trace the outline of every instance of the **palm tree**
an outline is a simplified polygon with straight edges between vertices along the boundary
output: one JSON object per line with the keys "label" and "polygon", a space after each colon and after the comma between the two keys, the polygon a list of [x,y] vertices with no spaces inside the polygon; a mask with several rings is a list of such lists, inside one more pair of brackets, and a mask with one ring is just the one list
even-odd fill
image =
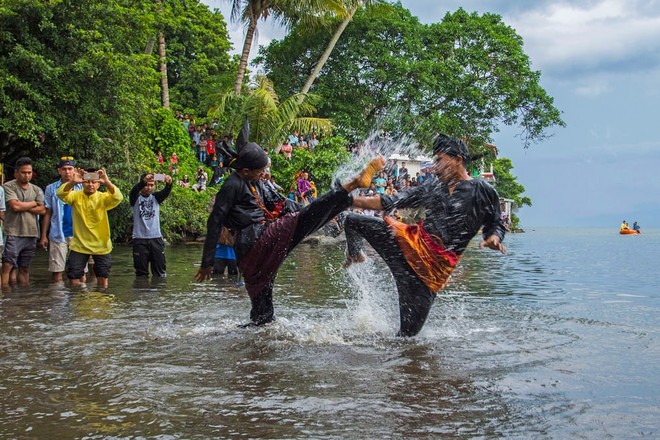
{"label": "palm tree", "polygon": [[[170,109],[169,90],[167,71],[166,46],[165,37],[161,27],[158,31],[157,38],[158,44],[159,68],[161,75],[161,98],[162,106],[167,109]],[[152,53],[154,44],[154,37],[151,35],[145,49],[145,53],[149,55]],[[155,0],[157,7],[157,14],[163,15],[162,0]]]}
{"label": "palm tree", "polygon": [[243,22],[246,27],[246,33],[244,41],[236,79],[234,86],[234,93],[240,94],[247,66],[249,55],[259,20],[266,20],[271,16],[281,25],[288,29],[295,24],[313,24],[323,20],[326,13],[333,12],[341,16],[346,13],[341,0],[229,0],[232,5],[230,18],[232,22]]}
{"label": "palm tree", "polygon": [[339,39],[356,12],[361,5],[368,6],[377,2],[377,0],[344,0],[344,13],[336,15],[343,20],[342,21],[335,31],[325,50],[313,68],[300,92],[302,94],[308,93],[313,83],[326,62]]}
{"label": "palm tree", "polygon": [[333,125],[329,119],[311,117],[316,110],[315,105],[319,100],[319,96],[309,94],[303,95],[295,94],[281,102],[274,90],[272,82],[264,76],[258,76],[254,87],[246,95],[240,95],[230,92],[223,95],[217,107],[211,109],[211,114],[219,116],[223,114],[230,114],[232,119],[229,123],[231,127],[241,126],[246,117],[249,122],[250,130],[250,140],[256,142],[265,148],[275,148],[293,129],[301,132],[330,133]]}

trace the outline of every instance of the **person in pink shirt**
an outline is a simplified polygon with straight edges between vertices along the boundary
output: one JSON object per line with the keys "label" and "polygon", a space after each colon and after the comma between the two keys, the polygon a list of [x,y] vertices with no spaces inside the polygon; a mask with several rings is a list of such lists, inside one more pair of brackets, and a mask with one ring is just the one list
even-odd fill
{"label": "person in pink shirt", "polygon": [[282,145],[281,147],[281,151],[282,153],[286,159],[291,159],[292,155],[293,148],[291,144],[290,144],[288,140],[285,140]]}

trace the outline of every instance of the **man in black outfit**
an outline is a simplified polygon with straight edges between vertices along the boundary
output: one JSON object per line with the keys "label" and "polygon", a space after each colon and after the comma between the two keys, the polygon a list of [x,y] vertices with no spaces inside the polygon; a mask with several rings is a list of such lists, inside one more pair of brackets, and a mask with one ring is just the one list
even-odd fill
{"label": "man in black outfit", "polygon": [[483,240],[479,246],[507,252],[502,243],[505,233],[505,228],[500,219],[500,209],[498,193],[483,179],[473,179],[467,174],[468,147],[459,139],[441,135],[434,142],[434,163],[431,176],[420,185],[393,195],[378,195],[374,197],[354,197],[353,207],[390,212],[402,208],[424,208],[426,216],[425,220],[416,224],[404,224],[387,215],[384,219],[350,213],[344,220],[348,252],[345,266],[365,260],[361,249],[365,238],[385,261],[394,275],[399,297],[400,319],[399,336],[414,336],[422,329],[437,292],[443,288],[471,239],[483,228]]}
{"label": "man in black outfit", "polygon": [[226,226],[235,236],[235,249],[239,267],[252,303],[249,325],[262,325],[274,320],[274,313],[272,295],[273,283],[279,268],[286,256],[306,237],[321,227],[352,204],[350,192],[360,187],[368,187],[374,174],[384,167],[384,160],[381,156],[375,159],[356,177],[336,187],[305,207],[294,206],[282,196],[274,192],[261,178],[268,165],[268,156],[261,147],[253,143],[242,146],[243,140],[237,141],[238,152],[229,164],[237,171],[230,175],[217,194],[214,206],[207,223],[207,232],[200,269],[194,277],[198,282],[208,279],[212,273],[215,247],[221,227]]}

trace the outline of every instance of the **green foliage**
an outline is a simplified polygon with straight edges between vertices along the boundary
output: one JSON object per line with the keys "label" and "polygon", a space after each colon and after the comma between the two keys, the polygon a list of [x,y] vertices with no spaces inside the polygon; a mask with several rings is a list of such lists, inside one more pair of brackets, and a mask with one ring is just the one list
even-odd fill
{"label": "green foliage", "polygon": [[293,129],[301,132],[322,134],[330,132],[332,127],[331,122],[327,119],[310,117],[316,110],[314,105],[320,101],[316,95],[308,95],[295,94],[281,102],[274,90],[272,82],[261,75],[255,84],[250,86],[247,94],[237,95],[230,91],[221,97],[216,107],[212,110],[211,115],[217,117],[227,114],[232,115],[225,119],[228,124],[223,131],[228,132],[238,132],[246,118],[250,125],[250,140],[257,143],[267,149],[276,147],[284,140]]}
{"label": "green foliage", "polygon": [[286,192],[295,182],[295,175],[300,172],[307,170],[310,174],[310,179],[314,181],[320,194],[330,189],[332,184],[332,179],[339,165],[348,161],[350,155],[345,147],[346,143],[345,139],[338,137],[331,137],[320,141],[313,153],[307,152],[309,151],[295,148],[291,159],[285,159],[283,155],[270,154],[272,163],[271,171],[276,181]]}
{"label": "green foliage", "polygon": [[205,191],[199,193],[187,188],[183,188],[177,185],[173,189],[169,198],[165,201],[161,207],[161,227],[165,239],[171,242],[194,238],[205,233],[207,220],[209,215],[213,198],[217,192],[217,189],[212,187]]}
{"label": "green foliage", "polygon": [[[513,168],[511,160],[507,158],[502,158],[493,161],[493,170],[496,180],[496,188],[500,197],[513,200],[517,207],[532,206],[531,199],[523,195],[525,188],[516,181],[517,178],[510,173]],[[511,219],[513,230],[518,229],[520,220],[514,213]]]}
{"label": "green foliage", "polygon": [[516,177],[511,174],[513,167],[511,160],[507,158],[503,158],[493,161],[493,170],[496,180],[496,187],[499,195],[502,197],[514,200],[517,206],[532,206],[531,200],[527,197],[522,196],[525,190],[525,188],[516,181]]}
{"label": "green foliage", "polygon": [[[209,89],[225,88],[230,85],[235,65],[227,55],[230,45],[222,16],[195,0],[170,0],[157,3],[150,0],[66,0],[48,1],[26,0],[3,0],[0,5],[0,160],[11,165],[20,155],[28,155],[34,160],[37,173],[36,183],[42,187],[58,178],[54,167],[61,155],[72,155],[83,168],[105,167],[111,180],[124,192],[126,200],[110,212],[113,239],[125,242],[130,236],[132,217],[127,194],[143,172],[168,170],[170,153],[176,152],[179,157],[179,174],[174,177],[175,181],[184,174],[193,176],[199,164],[190,148],[190,139],[168,110],[160,109],[160,77],[156,52],[145,53],[146,43],[163,30],[168,46],[168,70],[171,97],[183,107],[195,109],[198,114],[205,114],[209,101]],[[169,207],[163,215],[164,224],[173,226],[173,231],[164,233],[176,237],[188,224],[192,231],[200,231],[207,218],[206,208],[213,191],[197,194],[177,187],[170,203],[181,200],[181,208]],[[159,169],[155,153],[160,148],[167,162]]]}
{"label": "green foliage", "polygon": [[[376,125],[393,134],[414,134],[421,145],[429,145],[434,135],[441,132],[472,139],[475,146],[489,140],[501,123],[520,127],[525,144],[542,140],[550,127],[564,125],[553,101],[539,84],[540,73],[531,70],[529,60],[524,52],[522,39],[495,14],[469,14],[461,9],[452,14],[447,14],[441,23],[424,25],[399,3],[387,8],[368,7],[358,11],[338,42],[311,91],[320,96],[319,116],[332,118],[338,134],[347,136],[352,140],[363,139]],[[261,50],[258,62],[262,63],[268,76],[275,82],[279,95],[289,95],[300,88],[313,64],[317,61],[329,38],[323,31],[304,30],[294,29],[289,35]]]}
{"label": "green foliage", "polygon": [[[158,15],[157,27],[163,30],[166,40],[166,50],[171,107],[201,116],[206,115],[217,94],[231,89],[237,68],[237,61],[231,59],[228,53],[231,48],[224,18],[217,10],[210,11],[207,6],[197,1],[183,0],[163,1],[163,13]],[[157,51],[154,51],[154,59],[157,60]]]}

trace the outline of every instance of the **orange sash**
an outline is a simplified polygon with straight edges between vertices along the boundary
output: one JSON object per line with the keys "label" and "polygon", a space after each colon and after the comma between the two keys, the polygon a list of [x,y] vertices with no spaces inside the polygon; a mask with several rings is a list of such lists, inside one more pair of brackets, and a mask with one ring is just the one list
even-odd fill
{"label": "orange sash", "polygon": [[430,235],[424,230],[422,220],[417,224],[406,224],[387,216],[383,219],[395,235],[395,240],[401,249],[404,256],[411,267],[430,290],[437,292],[445,286],[450,275],[458,263],[460,256],[454,252],[447,250],[439,237]]}

